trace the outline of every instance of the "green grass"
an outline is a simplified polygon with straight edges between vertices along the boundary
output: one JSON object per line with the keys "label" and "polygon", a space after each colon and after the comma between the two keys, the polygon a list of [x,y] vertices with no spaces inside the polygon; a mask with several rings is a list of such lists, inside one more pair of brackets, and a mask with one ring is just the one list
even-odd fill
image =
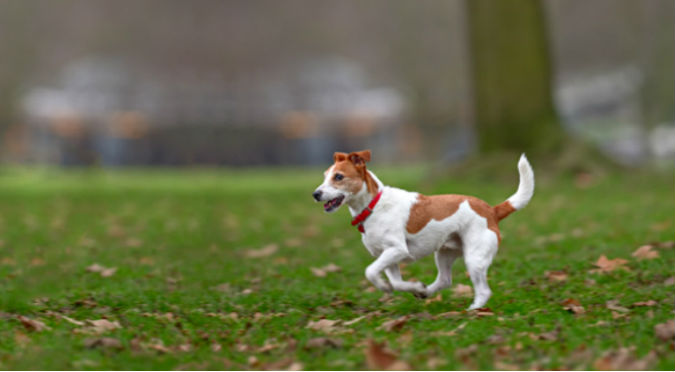
{"label": "green grass", "polygon": [[[482,317],[466,312],[440,318],[441,313],[464,310],[472,299],[454,296],[452,290],[442,291],[442,301],[425,302],[403,292],[386,298],[364,281],[364,270],[372,260],[360,242],[360,234],[350,226],[346,209],[327,216],[309,195],[322,178],[320,169],[192,170],[75,171],[8,169],[0,170],[0,369],[236,369],[285,368],[293,360],[306,369],[366,369],[365,340],[385,341],[398,357],[418,369],[429,369],[430,358],[438,369],[559,368],[581,369],[599,367],[603,357],[624,347],[631,348],[630,357],[647,361],[648,368],[674,370],[673,342],[657,338],[653,326],[673,319],[673,287],[663,283],[675,275],[675,249],[660,246],[658,259],[638,260],[630,255],[643,244],[674,240],[674,176],[639,172],[599,175],[581,188],[577,179],[549,175],[535,166],[537,189],[531,205],[500,223],[504,241],[488,275],[494,294],[488,305],[495,315]],[[516,190],[517,172],[504,179],[478,173],[453,180],[452,174],[430,182],[425,169],[412,167],[383,169],[373,168],[384,183],[429,193],[462,193],[478,196],[495,205]],[[404,276],[430,283],[436,275],[431,256],[404,268]],[[103,319],[120,322],[121,328],[93,336],[62,316],[81,321]],[[365,315],[365,319],[329,334],[307,328],[308,322],[323,318],[346,321]],[[600,255],[626,259],[630,271],[618,270],[602,274],[589,272]],[[87,347],[88,338],[110,337],[121,341],[121,348]],[[326,336],[343,342],[340,347],[307,348],[309,339]],[[28,329],[17,319],[21,315],[44,322],[50,329],[38,332]],[[586,313],[576,315],[565,310],[560,302],[570,298],[580,301]],[[401,329],[389,331],[379,328],[385,321],[411,314]],[[266,257],[248,258],[246,252],[275,244],[279,250]],[[108,278],[85,270],[94,263],[118,269]],[[471,284],[460,261],[454,266],[454,284]],[[309,269],[333,263],[342,269],[318,278]],[[546,271],[566,271],[568,280],[556,283],[547,278]],[[628,311],[614,313],[605,303],[612,300]],[[633,307],[634,302],[656,300],[655,307]],[[536,336],[556,330],[551,341]],[[438,335],[459,328],[453,336]],[[261,351],[265,343],[279,345]]]}

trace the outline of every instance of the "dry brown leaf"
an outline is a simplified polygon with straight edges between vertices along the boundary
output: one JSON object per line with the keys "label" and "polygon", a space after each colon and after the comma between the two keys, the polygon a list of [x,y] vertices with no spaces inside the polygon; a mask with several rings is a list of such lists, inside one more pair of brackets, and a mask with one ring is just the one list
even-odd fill
{"label": "dry brown leaf", "polygon": [[666,279],[663,284],[666,286],[671,286],[675,285],[675,277],[671,277],[667,279]]}
{"label": "dry brown leaf", "polygon": [[154,350],[164,354],[167,354],[172,352],[171,349],[168,348],[161,343],[155,343],[147,345],[148,350],[149,349]]}
{"label": "dry brown leaf", "polygon": [[547,271],[545,274],[547,279],[550,281],[555,282],[559,282],[566,281],[568,277],[568,274],[564,271]]}
{"label": "dry brown leaf", "polygon": [[638,260],[649,259],[654,259],[659,257],[659,252],[655,250],[653,250],[653,245],[644,245],[640,247],[635,251],[632,253],[632,257],[634,257],[638,259]]}
{"label": "dry brown leaf", "polygon": [[628,348],[620,348],[619,350],[607,352],[604,356],[596,360],[592,366],[597,370],[646,370],[650,365],[654,363],[656,359],[656,355],[653,351],[648,354],[642,359],[637,359],[634,354],[634,347]]}
{"label": "dry brown leaf", "polygon": [[429,304],[431,303],[438,302],[442,301],[442,296],[440,293],[435,296],[436,297],[426,299],[425,302],[425,304]]}
{"label": "dry brown leaf", "polygon": [[451,290],[453,291],[453,295],[457,297],[472,297],[473,295],[473,289],[471,286],[462,284],[458,284]]}
{"label": "dry brown leaf", "polygon": [[107,268],[96,263],[94,263],[86,268],[86,271],[90,272],[94,272],[98,273]]}
{"label": "dry brown leaf", "polygon": [[521,370],[521,368],[515,365],[511,364],[501,361],[497,360],[494,365],[497,370],[508,371],[516,371]]}
{"label": "dry brown leaf", "polygon": [[619,301],[617,300],[611,300],[606,302],[606,308],[610,310],[616,311],[622,313],[627,313],[631,311],[627,308],[619,305]]}
{"label": "dry brown leaf", "polygon": [[24,316],[18,315],[18,319],[26,329],[30,331],[41,332],[45,330],[50,330],[51,328],[41,321],[33,319],[28,318]]}
{"label": "dry brown leaf", "polygon": [[428,369],[432,370],[436,370],[441,366],[447,363],[448,362],[444,359],[436,357],[432,357],[428,359],[426,364]]}
{"label": "dry brown leaf", "polygon": [[320,337],[316,338],[313,338],[307,341],[305,348],[311,349],[314,348],[323,348],[325,347],[338,348],[342,346],[343,342],[341,339],[337,339],[324,337]]}
{"label": "dry brown leaf", "polygon": [[373,340],[369,338],[367,347],[364,351],[368,368],[372,370],[412,370],[412,367],[404,361],[398,359],[398,357],[391,351],[386,349],[385,343],[377,343]]}
{"label": "dry brown leaf", "polygon": [[395,319],[384,322],[378,329],[381,329],[389,332],[394,331],[400,331],[410,318],[411,317],[410,315],[406,315]]}
{"label": "dry brown leaf", "polygon": [[257,250],[248,250],[245,252],[245,256],[249,258],[261,258],[269,256],[277,252],[278,248],[277,244],[271,243],[273,244],[269,244],[262,248]]}
{"label": "dry brown leaf", "polygon": [[620,258],[612,259],[613,260],[608,259],[604,254],[593,264],[598,268],[590,270],[591,273],[605,273],[613,271],[619,269],[630,271],[628,267],[625,267],[625,264],[629,262],[624,259]]}
{"label": "dry brown leaf", "polygon": [[660,248],[675,248],[675,241],[666,241],[658,243],[657,242],[657,246]]}
{"label": "dry brown leaf", "polygon": [[656,301],[652,300],[647,300],[649,301],[642,301],[636,302],[631,305],[634,307],[649,307],[656,306],[658,303]]}
{"label": "dry brown leaf", "polygon": [[90,348],[98,348],[119,349],[123,349],[123,345],[118,339],[106,337],[101,338],[89,338],[84,340],[85,347]]}
{"label": "dry brown leaf", "polygon": [[73,319],[68,317],[64,315],[62,315],[61,318],[72,324],[79,326],[84,326],[85,324],[85,322]]}
{"label": "dry brown leaf", "polygon": [[122,328],[118,321],[112,322],[106,319],[99,319],[97,320],[88,320],[86,321],[89,325],[82,331],[86,333],[100,334],[117,329]]}
{"label": "dry brown leaf", "polygon": [[585,313],[585,310],[579,301],[575,299],[570,298],[565,300],[561,303],[561,304],[565,310],[575,314],[581,314]]}
{"label": "dry brown leaf", "polygon": [[480,308],[472,310],[472,314],[473,313],[479,317],[492,316],[494,315],[494,313],[491,309],[487,307],[482,307],[484,308]]}
{"label": "dry brown leaf", "polygon": [[462,312],[458,311],[449,311],[447,312],[441,313],[436,315],[435,318],[442,318],[457,317],[462,315]]}
{"label": "dry brown leaf", "polygon": [[310,267],[310,269],[314,276],[319,277],[326,277],[327,273],[323,270],[320,268]]}
{"label": "dry brown leaf", "polygon": [[367,316],[364,315],[350,320],[343,323],[346,326],[350,326],[366,318]]}
{"label": "dry brown leaf", "polygon": [[457,332],[461,330],[468,324],[466,322],[461,324],[458,327],[453,330],[449,331],[437,331],[432,333],[432,335],[437,336],[451,336],[449,337],[455,336],[459,333]]}
{"label": "dry brown leaf", "polygon": [[675,336],[675,320],[671,319],[665,323],[658,324],[654,326],[654,331],[657,337],[664,341],[672,340]]}
{"label": "dry brown leaf", "polygon": [[328,273],[337,272],[341,270],[341,268],[333,263],[330,263],[320,268],[312,267],[310,269],[315,276],[320,277],[325,277]]}
{"label": "dry brown leaf", "polygon": [[117,270],[116,266],[112,268],[107,268],[101,271],[100,273],[101,277],[109,277],[113,275],[114,275]]}
{"label": "dry brown leaf", "polygon": [[308,328],[326,333],[333,333],[337,332],[341,330],[338,326],[340,320],[321,319],[317,321],[309,321],[306,328]]}

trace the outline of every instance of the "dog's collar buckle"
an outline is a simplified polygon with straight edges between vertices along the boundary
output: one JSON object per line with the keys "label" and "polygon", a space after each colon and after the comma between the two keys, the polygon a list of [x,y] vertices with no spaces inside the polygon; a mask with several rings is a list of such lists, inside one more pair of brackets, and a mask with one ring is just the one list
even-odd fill
{"label": "dog's collar buckle", "polygon": [[363,224],[367,218],[371,215],[375,206],[378,202],[381,196],[383,191],[381,189],[377,194],[371,201],[365,209],[351,221],[351,226],[357,226],[358,230],[363,234],[365,231]]}

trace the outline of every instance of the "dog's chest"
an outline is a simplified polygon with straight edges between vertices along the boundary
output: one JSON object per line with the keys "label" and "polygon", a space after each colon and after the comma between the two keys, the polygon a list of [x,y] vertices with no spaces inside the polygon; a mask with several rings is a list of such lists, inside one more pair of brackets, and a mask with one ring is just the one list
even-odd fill
{"label": "dog's chest", "polygon": [[363,224],[365,231],[362,237],[362,241],[368,251],[374,256],[378,256],[383,250],[399,244],[405,239],[405,227],[409,217],[410,209],[417,199],[417,194],[394,188],[387,188],[373,213]]}

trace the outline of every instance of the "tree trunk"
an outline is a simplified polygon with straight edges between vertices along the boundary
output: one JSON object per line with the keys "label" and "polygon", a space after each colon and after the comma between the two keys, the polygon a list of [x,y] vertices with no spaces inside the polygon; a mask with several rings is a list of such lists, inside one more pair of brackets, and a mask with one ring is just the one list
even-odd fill
{"label": "tree trunk", "polygon": [[482,153],[509,150],[520,152],[550,152],[558,150],[565,137],[556,115],[552,95],[552,75],[544,13],[541,2],[537,0],[466,0],[473,75],[474,119],[476,125],[479,149]]}

